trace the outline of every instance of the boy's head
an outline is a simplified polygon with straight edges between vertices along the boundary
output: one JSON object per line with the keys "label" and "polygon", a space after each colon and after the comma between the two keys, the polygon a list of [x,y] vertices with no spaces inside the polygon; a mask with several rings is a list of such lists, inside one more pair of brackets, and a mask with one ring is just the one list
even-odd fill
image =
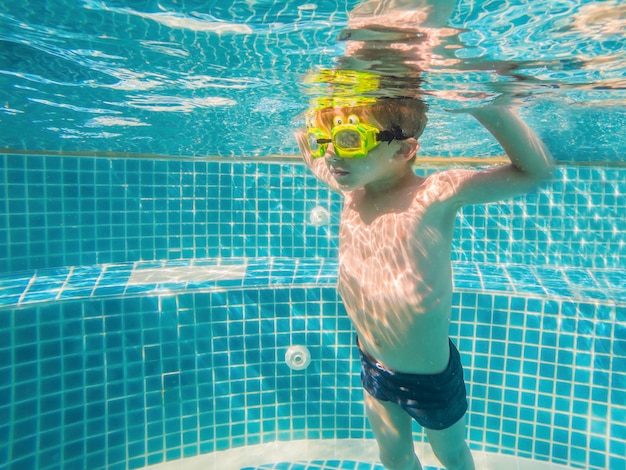
{"label": "boy's head", "polygon": [[313,158],[323,158],[332,178],[340,190],[354,190],[361,187],[381,189],[393,181],[400,181],[401,175],[406,175],[416,157],[419,146],[417,139],[422,133],[426,124],[426,106],[421,100],[406,98],[389,98],[367,103],[361,101],[357,102],[358,106],[346,106],[342,103],[335,103],[318,108],[308,114],[306,133],[300,134],[299,144],[303,152],[308,154]]}
{"label": "boy's head", "polygon": [[395,141],[402,143],[406,141],[408,145],[400,145],[405,153],[410,153],[409,162],[414,161],[418,146],[417,139],[421,136],[427,121],[425,103],[419,99],[401,97],[403,98],[385,98],[360,100],[355,102],[326,102],[310,113],[307,122],[308,129],[307,137],[313,158],[325,157],[328,145],[332,143],[335,156],[349,158],[362,158],[385,141],[389,144]]}

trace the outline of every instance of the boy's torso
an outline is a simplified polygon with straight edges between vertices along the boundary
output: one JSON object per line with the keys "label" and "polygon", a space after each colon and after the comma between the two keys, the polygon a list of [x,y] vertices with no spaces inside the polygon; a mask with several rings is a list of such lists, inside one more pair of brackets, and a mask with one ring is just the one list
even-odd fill
{"label": "boy's torso", "polygon": [[450,252],[456,210],[449,202],[450,187],[445,187],[446,180],[434,175],[425,180],[419,178],[410,186],[383,198],[368,198],[363,191],[356,191],[346,195],[341,223],[338,290],[359,336],[361,348],[389,368],[401,372],[427,374],[440,372],[447,366],[449,357],[448,333],[452,290]]}

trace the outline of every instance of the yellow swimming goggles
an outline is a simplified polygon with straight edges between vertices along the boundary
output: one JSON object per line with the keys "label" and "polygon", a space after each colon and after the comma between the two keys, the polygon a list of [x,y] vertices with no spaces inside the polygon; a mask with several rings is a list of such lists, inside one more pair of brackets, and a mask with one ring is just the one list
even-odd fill
{"label": "yellow swimming goggles", "polygon": [[390,143],[394,140],[405,140],[410,137],[404,135],[401,129],[397,126],[392,126],[391,130],[380,131],[374,126],[360,122],[358,116],[350,115],[347,119],[347,123],[343,123],[343,118],[339,117],[334,118],[330,137],[322,130],[307,123],[307,138],[312,157],[317,159],[325,156],[329,143],[332,143],[335,154],[341,158],[364,158],[368,153],[382,142]]}

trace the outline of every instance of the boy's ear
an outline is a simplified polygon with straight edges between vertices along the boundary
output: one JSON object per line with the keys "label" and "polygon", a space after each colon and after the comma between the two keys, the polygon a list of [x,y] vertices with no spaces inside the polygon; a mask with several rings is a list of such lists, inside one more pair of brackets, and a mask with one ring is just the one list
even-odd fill
{"label": "boy's ear", "polygon": [[411,160],[416,154],[420,146],[418,142],[415,138],[410,138],[399,142],[401,143],[400,147],[396,155],[404,160]]}

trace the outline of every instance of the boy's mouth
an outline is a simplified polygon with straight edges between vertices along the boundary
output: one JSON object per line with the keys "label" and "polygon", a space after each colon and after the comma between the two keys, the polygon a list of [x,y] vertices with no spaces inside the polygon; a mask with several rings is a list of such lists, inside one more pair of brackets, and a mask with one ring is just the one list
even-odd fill
{"label": "boy's mouth", "polygon": [[338,177],[342,177],[348,175],[349,173],[348,171],[336,168],[331,168],[330,171],[332,175],[336,178]]}

